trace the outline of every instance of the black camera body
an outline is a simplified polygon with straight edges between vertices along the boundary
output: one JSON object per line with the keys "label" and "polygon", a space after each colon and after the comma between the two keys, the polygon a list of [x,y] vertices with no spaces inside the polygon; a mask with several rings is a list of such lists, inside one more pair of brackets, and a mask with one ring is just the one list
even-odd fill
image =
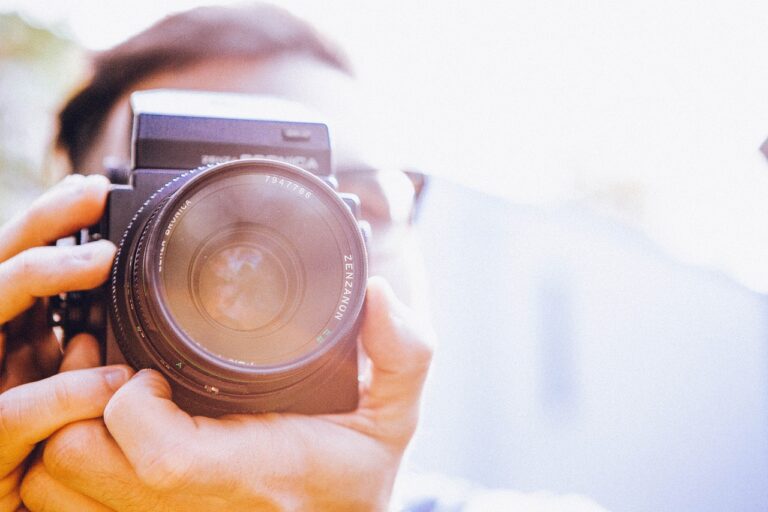
{"label": "black camera body", "polygon": [[364,223],[359,221],[359,200],[335,190],[328,128],[324,123],[307,121],[306,114],[279,100],[237,95],[176,91],[145,91],[131,95],[134,114],[132,168],[125,172],[111,172],[113,185],[101,223],[81,234],[80,243],[106,237],[119,247],[108,283],[98,290],[66,295],[58,301],[53,314],[68,335],[91,330],[105,343],[106,364],[122,363],[159,370],[172,385],[174,401],[190,413],[217,416],[225,413],[278,411],[313,414],[355,410],[358,400],[357,339],[367,277]]}

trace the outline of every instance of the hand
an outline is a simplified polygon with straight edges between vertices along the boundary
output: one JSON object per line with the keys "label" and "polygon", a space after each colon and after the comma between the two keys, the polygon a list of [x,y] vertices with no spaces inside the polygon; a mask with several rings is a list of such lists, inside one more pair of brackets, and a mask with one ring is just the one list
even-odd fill
{"label": "hand", "polygon": [[114,245],[104,242],[78,247],[45,247],[46,244],[96,222],[102,214],[109,184],[104,177],[73,176],[65,180],[35,201],[29,208],[0,228],[0,325],[6,324],[0,333],[0,511],[15,510],[19,500],[18,489],[25,459],[37,443],[68,422],[98,416],[113,392],[105,378],[105,370],[68,373],[30,384],[57,371],[98,364],[98,349],[86,336],[74,340],[62,363],[59,343],[47,323],[44,304],[38,298],[71,290],[92,288],[106,280],[114,253]]}
{"label": "hand", "polygon": [[360,407],[352,413],[312,416],[289,414],[232,415],[218,419],[189,416],[172,403],[168,383],[155,371],[141,371],[115,394],[106,408],[103,422],[96,420],[69,425],[48,439],[42,458],[30,469],[22,485],[22,498],[31,511],[114,511],[351,510],[385,510],[403,452],[417,425],[420,395],[431,357],[431,332],[415,320],[413,313],[397,301],[386,283],[373,277],[369,283],[366,310],[360,340],[370,359],[369,374],[361,386]]}
{"label": "hand", "polygon": [[118,366],[95,368],[100,362],[98,342],[92,337],[84,334],[72,338],[62,361],[59,374],[43,380],[14,387],[0,395],[0,512],[14,512],[21,503],[19,487],[25,467],[25,461],[38,443],[69,423],[101,416],[108,401],[119,387],[127,381],[132,372],[126,367]]}
{"label": "hand", "polygon": [[37,299],[68,291],[92,288],[102,283],[107,277],[116,249],[108,240],[82,246],[50,247],[46,245],[98,221],[103,212],[109,186],[108,180],[102,176],[88,176],[74,175],[68,177],[37,200],[27,209],[0,228],[0,326],[6,324],[0,336],[0,392],[54,374],[59,367],[61,356],[60,346],[47,321],[45,304]]}

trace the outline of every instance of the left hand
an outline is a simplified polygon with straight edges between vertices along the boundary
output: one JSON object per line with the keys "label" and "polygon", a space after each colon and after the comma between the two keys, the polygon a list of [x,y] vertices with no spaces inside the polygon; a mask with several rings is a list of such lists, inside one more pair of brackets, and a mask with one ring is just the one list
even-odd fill
{"label": "left hand", "polygon": [[308,416],[289,414],[232,415],[217,419],[189,416],[170,401],[170,387],[157,371],[141,371],[118,391],[107,406],[103,420],[82,421],[65,428],[48,440],[41,460],[30,469],[22,485],[22,498],[30,511],[117,511],[350,510],[385,510],[403,452],[416,427],[421,390],[431,357],[431,333],[418,325],[412,312],[398,301],[384,282],[374,278],[369,283],[366,311],[360,337],[371,363],[370,380],[362,385],[359,409],[347,414]]}

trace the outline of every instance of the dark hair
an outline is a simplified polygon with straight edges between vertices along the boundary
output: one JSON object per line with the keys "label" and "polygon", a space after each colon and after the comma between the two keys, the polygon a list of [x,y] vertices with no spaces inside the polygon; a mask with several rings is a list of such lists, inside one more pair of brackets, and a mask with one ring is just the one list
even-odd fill
{"label": "dark hair", "polygon": [[215,7],[203,7],[167,17],[146,30],[111,49],[98,54],[93,58],[93,73],[89,82],[64,107],[59,115],[59,129],[55,145],[66,152],[73,169],[78,168],[89,148],[104,124],[107,114],[119,97],[138,81],[161,70],[180,68],[214,58],[230,57],[263,58],[286,54],[303,54],[311,56],[345,73],[351,74],[351,69],[345,56],[325,40],[307,23],[282,9],[267,4],[257,4],[237,8]]}

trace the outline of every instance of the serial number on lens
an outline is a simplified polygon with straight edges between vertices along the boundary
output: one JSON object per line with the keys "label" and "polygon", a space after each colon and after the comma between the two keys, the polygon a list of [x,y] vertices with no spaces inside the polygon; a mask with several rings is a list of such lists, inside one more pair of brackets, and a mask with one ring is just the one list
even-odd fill
{"label": "serial number on lens", "polygon": [[297,193],[298,195],[307,199],[310,199],[312,195],[311,191],[308,190],[303,186],[290,180],[281,177],[269,175],[265,175],[265,179],[267,183],[274,184],[293,192]]}

